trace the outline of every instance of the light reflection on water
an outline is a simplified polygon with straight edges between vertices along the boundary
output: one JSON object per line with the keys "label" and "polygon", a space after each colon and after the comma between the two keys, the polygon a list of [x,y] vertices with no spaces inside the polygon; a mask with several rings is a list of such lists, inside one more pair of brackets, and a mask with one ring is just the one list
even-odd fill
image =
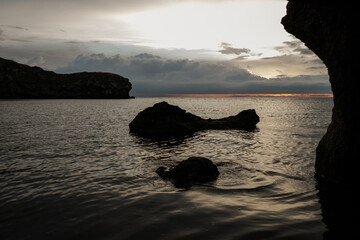
{"label": "light reflection on water", "polygon": [[[242,98],[149,98],[126,100],[53,100],[31,101],[0,101],[0,231],[7,239],[68,239],[86,238],[93,239],[202,239],[321,239],[325,228],[321,220],[321,213],[314,181],[314,159],[316,145],[325,132],[331,116],[332,99],[314,98]],[[160,142],[153,142],[128,134],[128,124],[142,109],[165,100],[204,118],[218,118],[236,114],[244,109],[255,108],[261,119],[257,129],[251,133],[237,130],[199,132],[185,139]],[[171,166],[191,156],[209,157],[219,167],[220,175],[216,182],[194,187],[187,191],[177,189],[157,176],[155,170],[161,166]]]}

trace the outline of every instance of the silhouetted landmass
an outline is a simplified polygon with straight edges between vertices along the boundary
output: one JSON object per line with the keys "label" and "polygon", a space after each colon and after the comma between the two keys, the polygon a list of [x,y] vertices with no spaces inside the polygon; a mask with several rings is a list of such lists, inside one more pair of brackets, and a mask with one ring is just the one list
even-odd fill
{"label": "silhouetted landmass", "polygon": [[149,138],[158,139],[190,135],[197,131],[211,129],[216,129],[220,130],[229,129],[235,129],[251,131],[255,129],[256,125],[259,121],[259,117],[256,113],[254,109],[245,110],[234,116],[218,119],[204,119],[193,114],[189,113],[177,106],[171,105],[166,102],[160,102],[151,107],[147,108],[138,114],[135,118],[129,125],[131,133],[135,133],[141,136]]}
{"label": "silhouetted landmass", "polygon": [[200,157],[191,157],[186,160],[182,161],[176,166],[168,170],[164,167],[159,167],[156,171],[159,175],[161,177],[165,180],[169,180],[173,183],[175,187],[184,188],[188,188],[194,185],[208,182],[216,180],[220,174],[215,164],[210,160],[206,158]]}
{"label": "silhouetted landmass", "polygon": [[71,98],[76,99],[124,99],[129,98],[129,92],[131,89],[131,84],[128,79],[112,73],[89,72],[85,72],[69,74],[57,74],[51,71],[46,71],[38,67],[32,67],[17,63],[13,61],[0,58],[0,99],[61,99],[59,98],[67,99]]}
{"label": "silhouetted landmass", "polygon": [[359,39],[358,28],[359,30],[358,9],[354,2],[350,1],[324,1],[320,0],[308,1],[291,0],[287,6],[287,15],[282,19],[282,23],[287,31],[293,34],[301,40],[316,54],[317,54],[327,67],[334,96],[334,104],[332,120],[327,132],[317,147],[316,168],[317,173],[326,180],[345,183],[359,182],[357,175],[359,167],[359,159],[358,154],[360,143],[360,130],[359,126],[360,108],[360,91],[358,49]]}
{"label": "silhouetted landmass", "polygon": [[326,133],[321,140],[316,150],[316,173],[318,193],[321,205],[323,220],[329,230],[324,233],[324,239],[360,239],[360,233],[357,228],[359,224],[359,204],[360,198],[357,192],[360,180],[358,176],[359,166],[360,129],[359,125],[360,113],[360,96],[359,65],[359,23],[358,18],[359,12],[356,1],[293,0],[292,0],[287,4],[287,15],[282,19],[282,23],[287,31],[293,34],[305,43],[327,66],[334,97],[334,104],[332,120]]}

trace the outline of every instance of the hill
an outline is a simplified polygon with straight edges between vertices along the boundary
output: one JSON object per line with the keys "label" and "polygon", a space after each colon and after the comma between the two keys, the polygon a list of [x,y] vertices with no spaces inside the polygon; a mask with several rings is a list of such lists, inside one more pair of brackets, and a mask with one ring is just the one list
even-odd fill
{"label": "hill", "polygon": [[46,71],[38,67],[32,67],[17,63],[13,61],[0,58],[0,99],[125,99],[130,97],[129,92],[132,87],[128,79],[116,74],[97,72],[84,72],[69,74],[60,74],[50,71]]}

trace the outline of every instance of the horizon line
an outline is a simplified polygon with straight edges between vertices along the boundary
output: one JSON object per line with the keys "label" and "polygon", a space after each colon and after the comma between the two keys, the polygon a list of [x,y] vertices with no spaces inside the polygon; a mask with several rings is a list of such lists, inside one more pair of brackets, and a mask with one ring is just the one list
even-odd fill
{"label": "horizon line", "polygon": [[166,94],[165,97],[184,97],[205,98],[215,98],[234,97],[305,97],[303,98],[310,97],[329,98],[333,98],[333,94],[331,93],[243,93],[239,94]]}

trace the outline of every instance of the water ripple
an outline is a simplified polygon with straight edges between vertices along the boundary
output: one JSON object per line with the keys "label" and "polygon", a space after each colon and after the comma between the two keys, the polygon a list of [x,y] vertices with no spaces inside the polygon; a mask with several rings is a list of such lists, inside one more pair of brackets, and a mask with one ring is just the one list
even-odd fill
{"label": "water ripple", "polygon": [[[0,101],[0,231],[5,239],[159,239],[321,239],[325,228],[321,220],[320,210],[313,177],[315,147],[330,120],[332,101],[324,99],[252,98],[217,99],[196,99],[176,98],[162,99],[151,98],[130,100],[57,100],[35,101]],[[255,108],[261,120],[255,132],[237,131],[202,131],[182,139],[154,142],[129,134],[128,124],[138,112],[155,103],[165,100],[203,117],[219,118],[236,114],[246,108]],[[207,184],[195,186],[189,190],[177,189],[169,182],[162,180],[154,171],[161,166],[170,167],[191,156],[200,156],[209,158],[218,166],[220,173],[218,180]]]}

